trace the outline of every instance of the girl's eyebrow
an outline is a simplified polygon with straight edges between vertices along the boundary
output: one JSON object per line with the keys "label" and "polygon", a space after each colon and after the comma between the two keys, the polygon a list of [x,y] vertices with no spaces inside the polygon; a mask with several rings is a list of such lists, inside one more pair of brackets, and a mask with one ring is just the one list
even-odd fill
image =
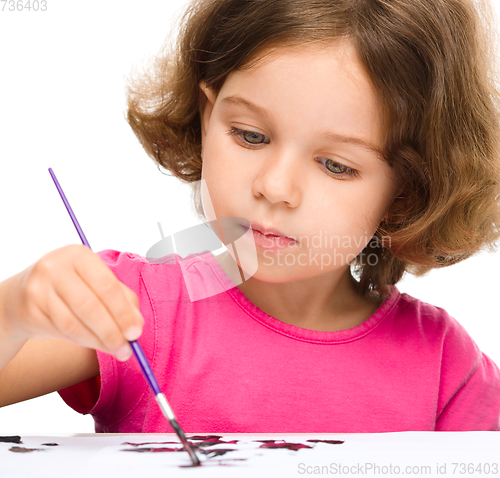
{"label": "girl's eyebrow", "polygon": [[234,96],[229,96],[224,98],[221,102],[224,103],[236,106],[242,106],[246,107],[254,112],[259,115],[264,117],[270,121],[270,116],[268,111],[266,109],[240,97]]}
{"label": "girl's eyebrow", "polygon": [[[328,132],[322,135],[323,138],[332,140],[336,142],[346,143],[361,147],[375,153],[379,159],[383,159],[384,155],[380,148],[360,138],[338,134],[338,133]],[[240,97],[236,96],[229,96],[222,99],[220,103],[238,106],[243,106],[249,109],[259,115],[262,116],[268,120],[270,120],[270,114],[265,108]]]}

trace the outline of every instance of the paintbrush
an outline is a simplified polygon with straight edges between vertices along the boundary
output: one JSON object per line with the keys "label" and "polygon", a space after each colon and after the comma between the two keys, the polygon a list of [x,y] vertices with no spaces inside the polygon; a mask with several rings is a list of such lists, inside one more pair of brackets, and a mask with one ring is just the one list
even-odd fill
{"label": "paintbrush", "polygon": [[[200,462],[193,449],[187,440],[183,431],[177,421],[172,409],[169,404],[165,396],[161,391],[155,376],[147,359],[139,343],[135,340],[129,342],[143,372],[155,396],[155,398],[163,414],[169,421],[172,427],[175,431],[183,445],[185,449],[189,454],[194,465],[200,465]],[[66,197],[52,169],[50,167],[48,170],[52,178],[64,204],[70,216],[83,244],[92,250]]]}

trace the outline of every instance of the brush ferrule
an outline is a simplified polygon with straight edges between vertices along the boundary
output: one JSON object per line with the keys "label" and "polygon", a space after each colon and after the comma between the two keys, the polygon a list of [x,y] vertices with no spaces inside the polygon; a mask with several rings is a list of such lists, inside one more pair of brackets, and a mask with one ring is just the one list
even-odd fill
{"label": "brush ferrule", "polygon": [[162,393],[158,393],[155,397],[158,404],[160,408],[164,414],[170,421],[175,420],[176,420],[174,413],[167,401],[165,395]]}

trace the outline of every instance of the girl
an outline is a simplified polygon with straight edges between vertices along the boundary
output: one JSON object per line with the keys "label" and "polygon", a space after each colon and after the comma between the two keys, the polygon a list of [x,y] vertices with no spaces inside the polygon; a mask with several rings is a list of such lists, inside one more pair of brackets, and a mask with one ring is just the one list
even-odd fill
{"label": "girl", "polygon": [[[298,432],[307,433],[424,430],[500,430],[500,370],[444,310],[399,292],[396,285],[406,270],[420,276],[431,269],[456,263],[498,241],[500,169],[498,105],[487,27],[488,10],[465,0],[392,1],[376,0],[206,0],[194,2],[187,11],[175,54],[165,50],[145,76],[130,85],[128,121],[151,158],[181,179],[197,185],[202,179],[210,194],[210,205],[196,188],[198,213],[209,220],[233,217],[250,226],[257,249],[258,269],[251,278],[223,293],[194,302],[189,300],[177,255],[171,254],[154,265],[139,255],[108,250],[95,254],[82,246],[69,246],[50,252],[26,270],[0,283],[0,406],[56,391],[77,411],[93,414],[98,432],[162,432],[170,430],[155,404],[126,341],[138,337],[185,432]],[[209,254],[203,256],[209,271],[227,283],[228,253],[217,260]],[[233,257],[244,272],[245,245],[242,259]]]}

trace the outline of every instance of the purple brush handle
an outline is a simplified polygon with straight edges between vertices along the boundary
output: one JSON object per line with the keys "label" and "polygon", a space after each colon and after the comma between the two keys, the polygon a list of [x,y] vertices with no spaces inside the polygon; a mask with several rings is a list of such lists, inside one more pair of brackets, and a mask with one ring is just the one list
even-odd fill
{"label": "purple brush handle", "polygon": [[[144,374],[150,386],[157,396],[161,392],[159,386],[148,361],[140,345],[137,341],[130,341],[130,344]],[[92,250],[67,199],[52,169],[50,167],[48,170],[53,180],[63,202],[70,216],[83,244]]]}
{"label": "purple brush handle", "polygon": [[48,170],[53,180],[63,202],[67,210],[78,233],[83,244],[92,250],[83,232],[75,215],[55,175],[55,174],[50,167]]}
{"label": "purple brush handle", "polygon": [[144,374],[147,380],[155,395],[157,395],[161,393],[159,386],[151,368],[149,362],[147,358],[144,354],[143,350],[138,341],[134,340],[129,342],[139,363]]}
{"label": "purple brush handle", "polygon": [[[172,410],[165,397],[162,393],[149,363],[138,341],[129,341],[131,347],[150,386],[154,393],[159,406],[180,439],[185,449],[190,456],[194,466],[199,466],[200,462],[193,449],[187,440],[185,435],[176,420]],[[53,171],[49,168],[49,172],[53,180],[66,208],[81,239],[83,244],[92,250],[66,197]]]}

